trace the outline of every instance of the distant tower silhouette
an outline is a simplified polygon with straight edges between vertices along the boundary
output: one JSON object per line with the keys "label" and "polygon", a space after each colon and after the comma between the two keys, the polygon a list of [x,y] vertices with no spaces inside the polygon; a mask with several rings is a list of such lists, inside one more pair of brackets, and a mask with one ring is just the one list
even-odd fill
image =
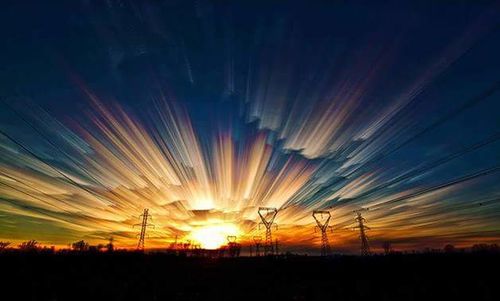
{"label": "distant tower silhouette", "polygon": [[321,256],[328,256],[330,253],[330,248],[328,238],[327,231],[330,227],[329,228],[329,223],[331,216],[330,212],[329,211],[325,211],[317,210],[318,211],[313,211],[312,215],[315,220],[317,224],[317,228],[319,228],[321,232],[322,237],[321,242],[322,242],[321,251]]}
{"label": "distant tower silhouette", "polygon": [[391,242],[387,241],[383,242],[382,246],[384,250],[385,255],[388,255],[392,253],[393,252],[392,247],[392,246]]}
{"label": "distant tower silhouette", "polygon": [[240,244],[236,242],[237,237],[235,236],[227,236],[228,244],[229,257],[238,257],[240,254],[241,249],[241,245]]}
{"label": "distant tower silhouette", "polygon": [[255,254],[256,256],[260,256],[261,255],[260,252],[260,248],[262,241],[262,237],[258,236],[254,236],[253,238],[255,245]]}
{"label": "distant tower silhouette", "polygon": [[273,225],[274,220],[277,214],[277,210],[276,208],[266,207],[259,207],[258,212],[259,215],[262,221],[259,225],[262,224],[265,226],[266,230],[266,236],[264,248],[265,252],[266,255],[270,255],[274,254],[274,247],[272,237],[271,229]]}
{"label": "distant tower silhouette", "polygon": [[362,217],[361,212],[361,210],[357,210],[353,212],[355,212],[357,216],[356,216],[355,220],[358,224],[359,225],[353,228],[358,228],[360,232],[360,239],[361,245],[360,249],[362,257],[363,256],[368,255],[370,254],[370,250],[368,242],[368,239],[366,235],[366,230],[370,230],[370,228],[364,224],[366,221],[366,219]]}
{"label": "distant tower silhouette", "polygon": [[139,216],[142,217],[142,222],[143,223],[134,225],[135,226],[141,226],[141,231],[139,235],[139,239],[137,247],[138,250],[144,250],[146,231],[147,227],[153,227],[154,229],[154,225],[148,223],[151,218],[151,215],[149,215],[149,209],[144,209],[144,213]]}
{"label": "distant tower silhouette", "polygon": [[113,252],[114,250],[114,243],[113,245],[114,238],[112,237],[111,236],[108,240],[108,244],[106,246],[106,250],[109,252]]}

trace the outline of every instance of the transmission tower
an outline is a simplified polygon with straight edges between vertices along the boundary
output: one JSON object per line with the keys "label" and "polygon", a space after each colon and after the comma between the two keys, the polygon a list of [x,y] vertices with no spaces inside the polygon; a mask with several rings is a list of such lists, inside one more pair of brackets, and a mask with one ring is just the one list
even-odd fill
{"label": "transmission tower", "polygon": [[357,214],[355,220],[358,224],[355,228],[359,229],[360,233],[360,239],[361,245],[360,249],[362,257],[363,256],[368,255],[370,254],[370,250],[368,242],[368,239],[366,235],[366,230],[370,230],[370,227],[369,227],[365,225],[366,219],[362,217],[361,210],[360,210],[353,211]]}
{"label": "transmission tower", "polygon": [[154,229],[154,224],[149,224],[150,219],[152,219],[151,215],[149,213],[149,209],[144,209],[144,213],[139,216],[142,217],[142,222],[139,224],[135,224],[134,227],[137,226],[141,226],[141,231],[139,235],[139,239],[137,247],[138,250],[142,250],[144,249],[146,233],[146,229],[149,227],[153,227]]}
{"label": "transmission tower", "polygon": [[332,228],[329,225],[329,220],[330,222],[331,215],[329,211],[325,211],[317,210],[315,212],[314,210],[312,215],[315,220],[317,224],[317,228],[321,231],[321,243],[322,241],[321,250],[321,256],[328,256],[330,253],[330,248],[328,239],[327,230]]}
{"label": "transmission tower", "polygon": [[[273,245],[271,229],[273,225],[274,220],[277,214],[277,210],[276,208],[266,207],[259,207],[258,212],[259,215],[262,221],[259,225],[262,224],[265,226],[266,230],[266,237],[264,246],[264,250],[266,255],[270,255],[274,254],[274,245]],[[277,227],[276,223],[274,227]]]}
{"label": "transmission tower", "polygon": [[235,236],[227,236],[228,244],[229,257],[238,257],[240,254],[241,249],[241,245],[240,244],[236,242],[237,237]]}
{"label": "transmission tower", "polygon": [[262,237],[260,236],[254,236],[253,238],[255,245],[255,252],[256,256],[260,256],[261,255],[260,252],[260,248],[262,241]]}
{"label": "transmission tower", "polygon": [[113,252],[114,250],[114,243],[113,245],[114,238],[112,237],[111,236],[108,240],[108,244],[106,246],[107,251],[109,252]]}

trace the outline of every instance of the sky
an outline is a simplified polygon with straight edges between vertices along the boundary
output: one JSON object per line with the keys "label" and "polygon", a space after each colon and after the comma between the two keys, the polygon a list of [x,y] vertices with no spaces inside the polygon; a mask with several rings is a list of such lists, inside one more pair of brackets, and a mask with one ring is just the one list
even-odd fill
{"label": "sky", "polygon": [[89,1],[4,3],[1,11],[0,92],[0,240],[16,243],[33,238],[45,245],[65,246],[82,238],[96,245],[112,237],[118,247],[135,248],[141,212],[148,207],[155,228],[148,229],[146,247],[167,247],[175,238],[209,247],[203,236],[216,235],[222,244],[226,235],[236,235],[239,242],[249,243],[265,234],[258,213],[258,207],[278,208],[272,237],[279,240],[282,251],[317,253],[321,240],[311,213],[317,209],[331,212],[329,240],[335,252],[358,252],[359,241],[354,211],[361,210],[370,229],[367,233],[372,248],[380,249],[384,241],[401,250],[500,242],[500,3],[493,1],[367,1]]}

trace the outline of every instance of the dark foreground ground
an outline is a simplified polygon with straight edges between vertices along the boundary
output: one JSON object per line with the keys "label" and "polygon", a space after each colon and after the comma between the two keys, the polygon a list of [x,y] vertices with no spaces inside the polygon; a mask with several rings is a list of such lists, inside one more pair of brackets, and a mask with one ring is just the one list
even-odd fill
{"label": "dark foreground ground", "polygon": [[[500,300],[500,256],[496,254],[446,254],[375,256],[365,258],[344,256],[326,259],[314,257],[272,258],[183,258],[164,255],[128,254],[68,254],[64,255],[18,254],[0,254],[1,282],[1,300],[362,300],[449,300],[466,298],[470,300]],[[13,297],[3,298],[13,292]]]}

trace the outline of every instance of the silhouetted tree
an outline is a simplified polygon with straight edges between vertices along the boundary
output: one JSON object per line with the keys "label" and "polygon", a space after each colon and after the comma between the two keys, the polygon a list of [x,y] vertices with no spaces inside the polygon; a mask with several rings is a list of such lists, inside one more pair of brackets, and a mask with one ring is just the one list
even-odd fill
{"label": "silhouetted tree", "polygon": [[0,251],[6,249],[10,244],[10,242],[2,241],[0,241]]}
{"label": "silhouetted tree", "polygon": [[487,249],[489,249],[487,244],[474,244],[471,249],[474,252],[484,252],[489,250]]}
{"label": "silhouetted tree", "polygon": [[456,251],[456,250],[455,246],[451,244],[446,244],[448,245],[445,245],[444,249],[443,249],[445,253],[452,253]]}
{"label": "silhouetted tree", "polygon": [[90,245],[83,240],[80,241],[76,242],[72,244],[72,248],[73,250],[82,252],[84,251],[88,251]]}
{"label": "silhouetted tree", "polygon": [[181,248],[184,250],[186,250],[190,249],[191,245],[191,243],[188,239],[188,241],[181,244]]}
{"label": "silhouetted tree", "polygon": [[38,247],[38,242],[35,240],[30,240],[22,243],[18,246],[19,248],[20,249],[24,251],[32,251],[37,249]]}
{"label": "silhouetted tree", "polygon": [[499,250],[499,246],[496,244],[490,244],[492,245],[484,244],[476,244],[472,246],[471,251],[474,252],[498,252]]}
{"label": "silhouetted tree", "polygon": [[55,252],[55,246],[49,246],[51,247],[44,246],[43,248],[40,248],[36,249],[43,253],[46,254],[54,254]]}

